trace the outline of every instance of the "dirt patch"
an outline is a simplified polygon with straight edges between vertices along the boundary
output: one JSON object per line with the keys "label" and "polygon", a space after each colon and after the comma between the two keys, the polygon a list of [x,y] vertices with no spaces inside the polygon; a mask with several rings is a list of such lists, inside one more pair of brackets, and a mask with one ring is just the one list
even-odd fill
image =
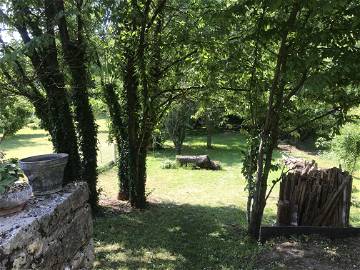
{"label": "dirt patch", "polygon": [[[104,197],[99,200],[99,204],[103,211],[103,214],[108,215],[113,215],[130,213],[136,211],[144,211],[138,209],[132,208],[129,202],[106,197]],[[147,205],[146,209],[156,206],[160,201],[156,199],[152,198],[147,200]]]}
{"label": "dirt patch", "polygon": [[332,241],[318,236],[304,237],[300,238],[278,239],[268,243],[269,249],[265,250],[259,257],[256,269],[262,269],[266,270],[271,269],[276,269],[303,270],[307,269],[320,270],[337,270],[360,269],[360,258],[359,254],[360,250],[360,237]]}
{"label": "dirt patch", "polygon": [[125,201],[118,200],[109,198],[102,198],[101,200],[100,198],[99,204],[102,208],[106,214],[114,214],[129,213],[133,210],[129,202]]}

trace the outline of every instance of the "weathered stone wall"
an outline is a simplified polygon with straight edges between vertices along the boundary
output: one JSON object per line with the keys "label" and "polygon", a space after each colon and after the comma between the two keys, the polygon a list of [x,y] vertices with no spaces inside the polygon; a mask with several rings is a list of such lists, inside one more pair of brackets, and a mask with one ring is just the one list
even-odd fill
{"label": "weathered stone wall", "polygon": [[63,191],[55,194],[34,198],[29,201],[23,211],[7,217],[0,217],[0,269],[49,269],[53,270],[60,269],[91,269],[94,258],[94,252],[92,236],[92,226],[91,209],[87,202],[88,198],[88,189],[86,183],[79,183],[66,186]]}

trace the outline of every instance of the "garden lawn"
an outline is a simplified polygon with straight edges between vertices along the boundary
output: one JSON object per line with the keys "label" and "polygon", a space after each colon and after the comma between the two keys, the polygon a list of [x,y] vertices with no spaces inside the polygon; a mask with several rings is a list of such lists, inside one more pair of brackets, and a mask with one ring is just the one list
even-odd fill
{"label": "garden lawn", "polygon": [[[95,269],[254,269],[254,265],[259,265],[258,256],[267,246],[262,247],[248,241],[246,234],[246,217],[245,213],[247,196],[245,181],[241,173],[241,162],[246,143],[246,138],[237,132],[226,132],[213,136],[214,148],[210,150],[206,149],[206,137],[199,133],[188,137],[185,144],[183,154],[208,154],[211,159],[220,161],[223,169],[219,171],[195,170],[191,168],[161,169],[165,160],[175,160],[175,152],[170,142],[166,142],[164,151],[150,151],[147,163],[147,190],[149,205],[147,210],[124,213],[105,211],[104,216],[94,218],[94,235],[96,255]],[[13,137],[1,144],[0,148],[6,151],[8,157],[21,157],[51,152],[51,146],[45,131],[26,128]],[[118,184],[116,167],[99,175],[99,186],[102,191],[101,197],[115,199],[118,191]],[[99,124],[99,163],[103,165],[114,158],[113,146],[107,143],[108,132],[105,119],[100,119]],[[360,226],[360,197],[359,172],[356,172],[353,184],[353,205],[351,211],[351,221],[353,225]],[[320,166],[327,167],[337,165],[336,159],[330,155],[317,155],[290,147],[290,154],[308,159],[315,159]],[[275,220],[278,187],[276,186],[268,201],[263,222],[271,225]],[[271,173],[269,183],[278,177],[278,173]],[[275,154],[276,160],[282,156],[278,150]]]}
{"label": "garden lawn", "polygon": [[[246,217],[245,213],[247,196],[245,189],[245,181],[241,174],[241,166],[242,152],[245,148],[246,138],[238,133],[229,132],[214,135],[214,148],[210,150],[206,149],[206,136],[199,135],[189,136],[186,141],[183,154],[208,154],[210,158],[221,162],[223,169],[219,171],[195,170],[190,168],[162,169],[163,161],[175,159],[175,153],[170,142],[166,142],[166,149],[150,153],[147,162],[148,177],[147,184],[148,200],[151,202],[147,210],[123,214],[111,214],[95,219],[96,269],[254,269],[254,265],[258,265],[257,255],[268,246],[261,247],[248,241],[246,234]],[[102,197],[116,198],[118,187],[115,168],[100,175],[100,185],[103,191]],[[276,186],[269,199],[265,214],[264,223],[272,224],[275,220],[278,188]],[[309,159],[315,159],[323,165],[337,163],[328,156],[318,156],[292,148],[291,154]],[[352,206],[351,220],[354,225],[360,226],[359,213],[359,208]],[[354,178],[354,199],[360,198],[358,180]],[[272,173],[269,181],[277,178],[278,174]],[[282,153],[276,152],[275,157],[280,158]]]}
{"label": "garden lawn", "polygon": [[[168,142],[164,150],[150,153],[147,163],[148,173],[147,185],[148,199],[151,203],[148,209],[125,214],[113,214],[95,219],[96,269],[252,269],[259,250],[258,245],[249,242],[246,237],[246,216],[244,211],[246,203],[245,183],[241,175],[241,152],[244,148],[245,138],[239,134],[231,133],[225,133],[214,136],[214,149],[207,150],[204,143],[206,137],[198,136],[191,136],[187,140],[182,154],[208,154],[212,159],[220,161],[223,167],[222,171],[195,170],[190,168],[162,169],[162,163],[166,160],[175,158],[175,153]],[[100,183],[104,196],[116,197],[118,186],[116,178],[116,170],[112,170],[100,175]]]}
{"label": "garden lawn", "polygon": [[[0,144],[0,150],[5,152],[7,158],[19,158],[19,159],[34,155],[47,154],[53,152],[52,144],[50,142],[48,134],[45,130],[28,127],[26,127],[17,132],[15,136],[10,137]],[[108,128],[106,119],[97,119],[98,129],[98,162],[100,166],[104,165],[108,163],[114,159],[114,148],[112,144],[108,142]]]}

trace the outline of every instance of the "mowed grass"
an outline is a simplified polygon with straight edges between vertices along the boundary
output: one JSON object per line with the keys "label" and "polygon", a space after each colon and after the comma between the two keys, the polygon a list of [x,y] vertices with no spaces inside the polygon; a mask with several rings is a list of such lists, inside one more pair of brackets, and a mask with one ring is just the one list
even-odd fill
{"label": "mowed grass", "polygon": [[[245,138],[237,133],[223,133],[214,136],[214,149],[207,150],[204,143],[206,138],[202,136],[191,136],[187,138],[182,154],[208,154],[212,159],[220,161],[223,167],[222,171],[194,170],[190,168],[162,169],[162,163],[168,159],[175,160],[175,153],[169,141],[164,150],[150,153],[147,162],[148,175],[147,184],[148,199],[151,203],[147,210],[95,219],[96,269],[253,269],[253,265],[261,247],[249,241],[246,236],[246,216],[245,212],[246,198],[245,183],[241,173],[241,150],[245,150]],[[118,190],[118,184],[116,178],[116,170],[112,170],[101,175],[100,182],[104,195],[115,198]]]}
{"label": "mowed grass", "polygon": [[[220,171],[194,170],[190,168],[162,169],[162,165],[165,160],[175,159],[175,152],[171,143],[167,141],[165,150],[149,153],[147,164],[147,186],[148,198],[151,203],[147,210],[95,219],[96,269],[253,269],[256,258],[261,249],[265,248],[250,242],[246,236],[246,207],[247,193],[245,189],[246,184],[241,172],[242,151],[245,147],[245,137],[238,133],[229,132],[214,135],[214,148],[210,150],[206,149],[206,136],[199,135],[189,136],[186,140],[183,154],[208,154],[212,159],[220,161],[224,169]],[[103,190],[103,196],[117,197],[118,185],[116,178],[116,169],[104,173],[100,177],[100,184]],[[264,223],[271,224],[275,222],[278,187],[276,186],[268,201],[264,218]],[[337,163],[328,156],[318,156],[294,149],[294,155],[310,159],[316,159],[323,165]],[[352,206],[351,219],[353,225],[360,226],[360,215],[359,208]],[[360,198],[358,181],[354,178],[354,200]],[[279,173],[272,173],[269,180],[276,179]],[[277,151],[274,155],[277,159],[281,157],[281,153]]]}
{"label": "mowed grass", "polygon": [[[0,150],[5,152],[7,158],[19,158],[19,159],[34,155],[38,155],[52,153],[53,151],[52,145],[48,134],[45,130],[41,129],[34,129],[29,127],[25,127],[16,133],[16,135],[8,138],[0,144]],[[109,143],[108,136],[108,128],[106,119],[97,119],[98,131],[98,162],[100,166],[108,163],[114,159],[114,149],[113,144]]]}
{"label": "mowed grass", "polygon": [[[147,190],[149,206],[146,210],[127,213],[107,214],[94,220],[94,235],[96,254],[95,269],[253,269],[258,255],[267,246],[260,246],[248,240],[246,233],[246,207],[247,193],[245,189],[246,184],[241,172],[242,153],[246,148],[246,138],[240,132],[227,132],[216,134],[213,139],[213,149],[206,149],[206,137],[200,132],[187,137],[182,154],[207,154],[214,160],[221,161],[222,171],[194,170],[190,168],[162,169],[163,162],[168,159],[175,160],[175,152],[171,142],[166,142],[164,150],[150,152],[147,161]],[[0,147],[6,150],[8,156],[20,157],[52,151],[45,132],[40,130],[24,129],[19,134],[4,142]],[[99,186],[102,190],[102,197],[115,199],[118,191],[118,184],[116,168],[99,175]],[[99,161],[105,163],[113,158],[113,146],[107,143],[107,130],[106,121],[102,119],[99,123]],[[291,155],[316,160],[323,168],[337,165],[336,159],[330,155],[317,155],[292,148]],[[360,188],[357,171],[353,183],[353,199],[354,205],[351,210],[351,221],[353,225],[360,226]],[[278,187],[276,186],[268,201],[263,222],[271,225],[275,221]],[[268,182],[278,177],[278,173],[272,173]],[[275,159],[281,158],[281,153],[276,150]]]}

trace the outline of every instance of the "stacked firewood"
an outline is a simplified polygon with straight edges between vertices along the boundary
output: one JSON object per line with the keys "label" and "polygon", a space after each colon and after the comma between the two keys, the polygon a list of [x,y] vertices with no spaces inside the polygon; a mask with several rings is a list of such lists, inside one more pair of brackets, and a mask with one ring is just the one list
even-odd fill
{"label": "stacked firewood", "polygon": [[286,165],[290,168],[290,172],[283,175],[280,184],[280,190],[278,206],[277,221],[278,225],[309,226],[321,226],[344,227],[349,226],[349,217],[351,197],[352,176],[338,168],[324,169],[317,169],[316,161],[308,162],[292,158],[285,161]]}

